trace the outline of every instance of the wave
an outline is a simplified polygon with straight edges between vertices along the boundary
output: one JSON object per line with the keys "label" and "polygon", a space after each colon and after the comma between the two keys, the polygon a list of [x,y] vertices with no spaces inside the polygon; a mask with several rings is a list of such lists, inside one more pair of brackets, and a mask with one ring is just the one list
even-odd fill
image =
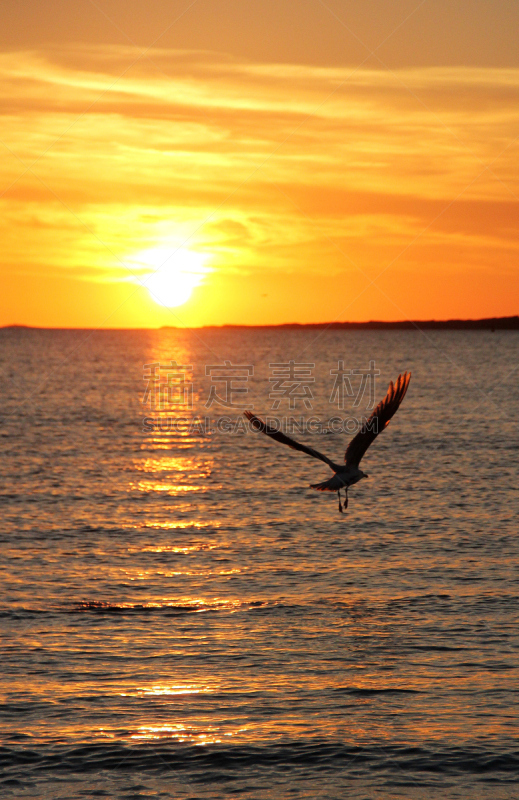
{"label": "wave", "polygon": [[156,613],[166,616],[173,616],[196,613],[249,611],[262,609],[268,604],[262,600],[245,601],[237,600],[196,601],[184,603],[179,602],[119,603],[114,603],[106,601],[81,601],[69,604],[50,604],[45,608],[21,606],[16,608],[0,608],[0,618],[11,618],[18,619],[35,615],[63,614],[68,615],[88,614],[107,615],[147,615]]}
{"label": "wave", "polygon": [[246,745],[210,744],[185,746],[172,743],[126,745],[117,743],[85,744],[69,748],[65,746],[23,747],[0,747],[0,767],[9,771],[11,778],[21,769],[41,772],[53,772],[60,771],[82,773],[103,770],[149,770],[164,772],[183,770],[198,772],[213,769],[236,771],[249,767],[343,769],[363,769],[394,771],[400,774],[426,773],[478,775],[503,774],[503,778],[519,770],[519,751],[513,750],[506,752],[482,746],[442,748],[387,745],[355,746],[335,741],[309,740],[281,742],[267,745]]}
{"label": "wave", "polygon": [[[192,599],[184,598],[140,603],[105,600],[81,600],[62,603],[49,602],[47,606],[0,606],[0,618],[12,618],[19,619],[27,616],[55,614],[140,615],[158,614],[168,616],[207,612],[221,612],[252,611],[270,615],[304,615],[328,612],[350,615],[360,614],[364,617],[377,617],[390,611],[394,613],[397,606],[399,610],[404,611],[410,608],[414,611],[423,602],[429,613],[437,597],[445,603],[448,595],[427,594],[419,597],[383,599],[379,602],[357,598],[340,600],[335,597],[311,597],[298,602],[292,602],[280,597],[271,597],[267,599],[248,599],[242,598]],[[464,597],[448,602],[453,605],[463,603],[466,614],[482,608],[485,604],[504,607],[508,610],[517,603],[519,597],[513,594],[503,594],[487,597]],[[465,644],[454,645],[429,643],[423,644],[408,642],[409,651],[421,651],[456,652],[469,649]]]}

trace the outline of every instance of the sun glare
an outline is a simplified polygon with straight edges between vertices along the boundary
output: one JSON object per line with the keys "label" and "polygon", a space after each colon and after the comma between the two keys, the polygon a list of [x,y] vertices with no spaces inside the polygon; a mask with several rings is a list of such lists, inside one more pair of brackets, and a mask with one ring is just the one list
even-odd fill
{"label": "sun glare", "polygon": [[210,270],[204,265],[208,258],[207,254],[194,251],[185,248],[172,246],[171,248],[164,247],[151,249],[141,252],[135,257],[135,261],[140,265],[152,269],[144,278],[144,283],[152,298],[157,304],[167,307],[176,307],[184,304],[190,299],[193,289],[201,283],[205,274]]}

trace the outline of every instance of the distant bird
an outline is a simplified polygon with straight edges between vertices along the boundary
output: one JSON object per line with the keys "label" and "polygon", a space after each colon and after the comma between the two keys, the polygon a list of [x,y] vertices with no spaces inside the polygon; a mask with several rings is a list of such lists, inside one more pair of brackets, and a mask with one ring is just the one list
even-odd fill
{"label": "distant bird", "polygon": [[412,374],[406,372],[399,376],[395,384],[391,381],[386,395],[379,403],[369,418],[349,444],[345,453],[345,465],[337,464],[316,450],[292,439],[269,425],[249,411],[244,412],[254,429],[294,449],[305,453],[328,464],[335,474],[326,482],[311,485],[311,487],[320,491],[337,491],[339,500],[339,511],[343,513],[343,506],[341,502],[341,488],[345,491],[344,509],[348,507],[348,487],[369,476],[359,469],[359,463],[369,447],[379,433],[387,426],[399,407],[406,393]]}

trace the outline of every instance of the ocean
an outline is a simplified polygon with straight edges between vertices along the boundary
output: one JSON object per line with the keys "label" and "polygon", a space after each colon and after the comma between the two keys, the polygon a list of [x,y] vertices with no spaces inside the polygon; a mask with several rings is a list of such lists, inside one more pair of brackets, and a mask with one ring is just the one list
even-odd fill
{"label": "ocean", "polygon": [[[453,331],[232,329],[132,331],[76,331],[12,328],[0,330],[0,467],[1,793],[13,798],[177,798],[181,800],[313,798],[498,800],[519,797],[518,681],[519,541],[518,449],[519,331]],[[413,372],[409,390],[396,416],[371,446],[360,465],[370,476],[350,489],[347,513],[339,514],[337,496],[308,488],[331,475],[326,465],[248,429],[242,411],[247,408],[339,462],[347,443],[393,380],[405,370]]]}

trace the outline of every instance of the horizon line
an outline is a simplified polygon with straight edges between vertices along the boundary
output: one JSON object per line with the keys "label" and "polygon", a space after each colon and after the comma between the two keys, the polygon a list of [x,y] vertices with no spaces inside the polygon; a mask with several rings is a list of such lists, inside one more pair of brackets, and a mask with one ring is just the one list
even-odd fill
{"label": "horizon line", "polygon": [[184,327],[167,325],[158,327],[124,327],[118,328],[54,326],[36,326],[16,323],[0,326],[0,330],[11,330],[15,329],[32,330],[60,330],[113,331],[195,330],[202,330],[215,329],[219,330],[232,329],[330,329],[334,330],[361,329],[381,330],[386,329],[414,329],[427,328],[448,329],[519,330],[519,314],[514,316],[488,317],[473,319],[452,318],[445,320],[408,320],[390,321],[372,320],[360,322],[346,321],[339,321],[308,323],[300,323],[296,322],[267,324],[249,324],[229,323]]}

